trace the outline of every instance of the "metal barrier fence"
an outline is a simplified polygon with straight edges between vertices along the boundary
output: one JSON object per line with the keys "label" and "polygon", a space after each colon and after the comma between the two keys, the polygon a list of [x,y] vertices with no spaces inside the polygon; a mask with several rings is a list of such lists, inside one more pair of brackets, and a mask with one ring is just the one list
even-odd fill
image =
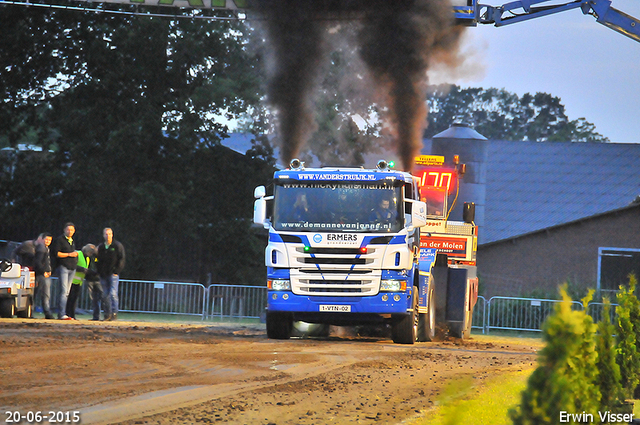
{"label": "metal barrier fence", "polygon": [[[492,329],[535,331],[541,331],[542,325],[545,320],[554,311],[554,305],[562,301],[559,300],[533,299],[525,298],[502,297],[491,297],[487,304],[487,318],[484,326],[487,333]],[[578,302],[572,301],[572,308],[582,309],[582,304]]]}
{"label": "metal barrier fence", "polygon": [[119,311],[132,312],[174,314],[202,316],[206,302],[205,286],[199,283],[128,280],[120,280],[119,287]]}
{"label": "metal barrier fence", "polygon": [[478,296],[478,300],[474,309],[472,319],[472,328],[477,329],[481,329],[483,334],[485,333],[485,329],[487,306],[487,302],[484,296]]}
{"label": "metal barrier fence", "polygon": [[[487,313],[485,322],[483,324],[483,333],[489,333],[490,329],[495,329],[521,331],[528,331],[541,332],[543,323],[549,315],[553,313],[555,304],[562,302],[559,300],[554,300],[508,297],[492,297],[486,303],[486,309]],[[599,322],[602,318],[604,307],[604,303],[588,303],[586,313],[592,317],[595,323]],[[572,301],[572,309],[577,310],[584,310],[582,302]],[[611,304],[610,319],[612,323],[615,321],[615,309],[618,304]]]}
{"label": "metal barrier fence", "polygon": [[[146,313],[156,313],[182,315],[200,316],[203,320],[208,319],[229,317],[244,318],[260,318],[266,306],[267,291],[266,287],[214,284],[206,288],[203,284],[186,282],[152,281],[119,279],[119,311],[123,312]],[[83,284],[78,301],[77,308],[81,310],[92,311],[92,302],[87,285]],[[59,307],[60,287],[56,277],[52,281],[50,302],[52,311],[57,311]],[[36,301],[37,309],[42,305],[38,294]]]}
{"label": "metal barrier fence", "polygon": [[[198,316],[203,320],[231,318],[263,318],[267,300],[267,288],[258,286],[213,284],[207,287],[199,283],[131,280],[121,279],[119,289],[120,312],[155,313]],[[488,333],[492,330],[503,330],[540,332],[544,321],[554,311],[554,307],[560,300],[507,297],[497,296],[489,299],[479,296],[472,319],[472,328]],[[90,312],[92,308],[91,299],[87,289],[87,285],[83,285],[77,308]],[[604,307],[604,303],[589,303],[587,313],[597,322],[601,320]],[[59,286],[55,277],[52,281],[51,296],[51,305],[53,311],[59,307]],[[583,310],[583,306],[580,302],[572,301],[572,309]],[[616,304],[611,304],[611,321],[614,322]],[[38,296],[36,301],[38,308],[41,304]]]}
{"label": "metal barrier fence", "polygon": [[[593,319],[595,323],[599,322],[602,318],[604,310],[604,303],[597,303],[589,303],[587,310],[587,314],[589,314]],[[616,317],[616,308],[619,304],[611,304],[610,313],[610,321],[614,324]]]}
{"label": "metal barrier fence", "polygon": [[267,299],[267,287],[236,285],[231,285],[213,284],[208,287],[206,304],[203,310],[203,319],[210,319],[216,317],[226,317],[253,318],[261,317],[265,310]]}

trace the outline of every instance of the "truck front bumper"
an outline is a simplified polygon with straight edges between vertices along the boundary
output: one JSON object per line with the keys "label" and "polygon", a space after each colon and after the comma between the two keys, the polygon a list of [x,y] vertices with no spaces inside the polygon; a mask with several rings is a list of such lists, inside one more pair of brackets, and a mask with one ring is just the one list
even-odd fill
{"label": "truck front bumper", "polygon": [[385,314],[399,314],[406,313],[411,306],[411,289],[404,292],[381,292],[374,296],[360,297],[347,296],[343,297],[302,296],[296,295],[289,291],[268,291],[268,311],[275,311],[321,313],[362,313]]}

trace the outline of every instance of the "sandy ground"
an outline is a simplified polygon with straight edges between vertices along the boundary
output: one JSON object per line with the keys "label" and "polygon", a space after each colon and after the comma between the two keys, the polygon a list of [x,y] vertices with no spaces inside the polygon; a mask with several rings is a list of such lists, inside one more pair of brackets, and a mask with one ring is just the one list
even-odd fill
{"label": "sandy ground", "polygon": [[0,417],[4,424],[13,417],[5,412],[42,412],[44,417],[72,419],[75,411],[83,423],[168,424],[219,423],[248,424],[305,424],[380,423],[397,424],[429,411],[446,381],[468,375],[476,384],[495,373],[533,367],[540,344],[537,340],[476,336],[467,341],[449,340],[411,345],[396,345],[386,338],[344,336],[319,339],[306,338],[278,341],[266,339],[264,325],[177,325],[125,322],[70,322],[18,319],[0,319]]}

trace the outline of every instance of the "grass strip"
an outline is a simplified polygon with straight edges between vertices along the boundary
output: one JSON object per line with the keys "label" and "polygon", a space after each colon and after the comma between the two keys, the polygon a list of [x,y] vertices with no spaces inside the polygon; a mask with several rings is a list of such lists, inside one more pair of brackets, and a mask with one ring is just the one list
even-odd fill
{"label": "grass strip", "polygon": [[508,415],[508,410],[518,404],[521,398],[521,392],[525,389],[528,377],[533,373],[533,368],[504,373],[491,378],[480,384],[474,383],[472,378],[468,377],[456,380],[448,384],[439,398],[438,405],[435,409],[430,411],[427,415],[412,423],[416,425],[458,425],[463,423],[467,425],[483,425],[487,424],[498,425],[511,425],[512,423]]}

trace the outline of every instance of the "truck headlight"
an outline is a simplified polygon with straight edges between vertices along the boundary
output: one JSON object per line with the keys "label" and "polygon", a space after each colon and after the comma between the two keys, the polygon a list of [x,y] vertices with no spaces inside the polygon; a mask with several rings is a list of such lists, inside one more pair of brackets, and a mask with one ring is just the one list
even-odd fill
{"label": "truck headlight", "polygon": [[380,291],[393,292],[405,292],[407,285],[406,280],[381,280]]}
{"label": "truck headlight", "polygon": [[274,279],[270,280],[267,280],[267,286],[269,290],[281,291],[290,290],[291,290],[291,285],[290,280],[284,279]]}

